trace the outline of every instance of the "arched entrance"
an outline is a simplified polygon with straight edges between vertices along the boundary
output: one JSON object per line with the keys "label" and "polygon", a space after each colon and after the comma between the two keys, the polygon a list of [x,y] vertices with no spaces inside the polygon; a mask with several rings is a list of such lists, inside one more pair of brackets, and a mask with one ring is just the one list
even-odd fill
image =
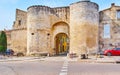
{"label": "arched entrance", "polygon": [[68,34],[62,33],[60,33],[56,35],[55,40],[55,45],[56,49],[55,47],[56,55],[66,55],[68,53],[69,47],[69,39],[67,35]]}

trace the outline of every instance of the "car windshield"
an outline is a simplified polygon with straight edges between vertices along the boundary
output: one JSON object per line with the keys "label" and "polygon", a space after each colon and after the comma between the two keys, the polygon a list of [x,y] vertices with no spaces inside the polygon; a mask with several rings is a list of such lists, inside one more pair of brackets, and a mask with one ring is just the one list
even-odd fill
{"label": "car windshield", "polygon": [[115,50],[120,50],[120,48],[115,48]]}
{"label": "car windshield", "polygon": [[109,48],[106,50],[111,50],[115,48]]}

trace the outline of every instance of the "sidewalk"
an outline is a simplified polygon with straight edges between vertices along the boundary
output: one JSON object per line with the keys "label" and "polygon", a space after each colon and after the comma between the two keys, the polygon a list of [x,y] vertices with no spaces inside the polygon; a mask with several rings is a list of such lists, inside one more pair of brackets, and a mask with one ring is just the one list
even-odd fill
{"label": "sidewalk", "polygon": [[87,59],[81,59],[83,60],[79,59],[78,60],[79,62],[83,62],[96,63],[120,63],[120,56],[113,56],[107,57],[109,56],[104,56],[101,58],[97,58],[94,56],[89,56],[89,58]]}
{"label": "sidewalk", "polygon": [[89,63],[120,63],[120,56],[110,56],[112,57],[105,56],[102,58],[97,58],[94,56],[89,56],[89,58],[87,59],[74,58],[70,58],[65,56],[61,56],[47,57],[8,57],[0,56],[0,62],[4,62],[13,61],[38,61],[36,60],[41,61],[64,61],[65,60],[78,62]]}
{"label": "sidewalk", "polygon": [[30,61],[39,60],[43,57],[17,57],[9,56],[11,57],[4,56],[0,56],[0,62],[4,62],[13,61]]}

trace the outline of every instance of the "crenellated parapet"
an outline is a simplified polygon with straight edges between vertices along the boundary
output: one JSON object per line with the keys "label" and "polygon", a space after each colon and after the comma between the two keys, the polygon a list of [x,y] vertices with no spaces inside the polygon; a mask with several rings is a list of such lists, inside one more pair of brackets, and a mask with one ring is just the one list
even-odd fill
{"label": "crenellated parapet", "polygon": [[[51,22],[53,22],[55,20],[69,21],[70,18],[70,9],[69,6],[65,6],[65,7],[54,7],[54,8],[48,7],[48,6],[43,6],[43,5],[33,5],[33,6],[31,6],[26,9],[28,10],[28,17],[30,13],[31,15],[36,16],[36,15],[40,17],[41,16],[41,18],[39,20],[41,19],[42,21],[44,17],[43,16],[48,16],[48,18],[54,17],[54,19],[51,19]],[[41,15],[41,14],[43,14]],[[51,17],[50,16],[51,15]],[[33,20],[32,20],[33,21]],[[53,20],[53,21],[52,21]]]}
{"label": "crenellated parapet", "polygon": [[41,11],[46,13],[55,14],[54,10],[51,8],[47,6],[39,5],[34,5],[27,8],[28,12],[29,11],[35,10],[37,12]]}
{"label": "crenellated parapet", "polygon": [[67,7],[59,7],[53,8],[58,17],[62,19],[62,20],[66,20],[64,19],[68,20],[70,15],[70,10],[69,6],[65,6]]}

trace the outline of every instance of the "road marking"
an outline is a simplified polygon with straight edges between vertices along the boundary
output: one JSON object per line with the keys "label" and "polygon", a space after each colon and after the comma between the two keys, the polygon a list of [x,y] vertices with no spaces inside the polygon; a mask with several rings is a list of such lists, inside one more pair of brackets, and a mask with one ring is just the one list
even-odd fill
{"label": "road marking", "polygon": [[63,72],[67,72],[67,67],[66,69],[62,69],[61,71]]}
{"label": "road marking", "polygon": [[68,65],[63,65],[63,67],[68,67]]}
{"label": "road marking", "polygon": [[61,73],[58,75],[67,75],[67,73]]}
{"label": "road marking", "polygon": [[64,66],[63,65],[62,69],[66,69],[68,67]]}
{"label": "road marking", "polygon": [[67,59],[65,60],[60,73],[59,75],[67,75],[68,67],[68,60]]}

